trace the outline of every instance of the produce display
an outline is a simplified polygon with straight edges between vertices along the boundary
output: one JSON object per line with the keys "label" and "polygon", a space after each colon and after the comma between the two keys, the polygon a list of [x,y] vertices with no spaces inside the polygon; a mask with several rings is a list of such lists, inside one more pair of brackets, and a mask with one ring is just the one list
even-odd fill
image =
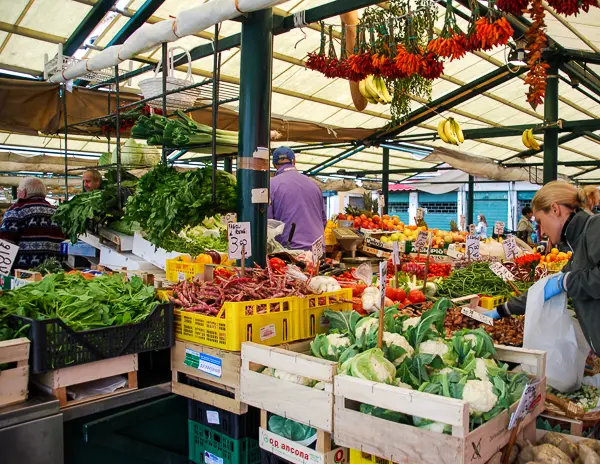
{"label": "produce display", "polygon": [[208,251],[226,252],[228,247],[227,236],[227,229],[225,225],[221,223],[221,219],[220,215],[215,215],[215,217],[205,218],[200,225],[193,227],[187,226],[177,234],[170,234],[165,236],[161,243],[161,247],[167,251],[174,251],[188,254],[193,257]]}
{"label": "produce display", "polygon": [[41,273],[44,276],[48,274],[52,274],[56,273],[63,272],[63,268],[62,264],[57,258],[52,257],[46,259],[39,265],[32,269],[32,271]]}
{"label": "produce display", "polygon": [[573,392],[565,393],[560,392],[549,386],[547,387],[547,391],[580,407],[586,412],[598,408],[600,397],[600,390],[595,386],[583,384],[579,389]]}
{"label": "produce display", "polygon": [[221,213],[235,211],[237,197],[235,176],[221,170],[216,172],[216,184],[217,201],[213,203],[212,192],[212,169],[208,168],[179,172],[175,169],[161,164],[140,178],[135,195],[130,198],[125,208],[126,219],[137,222],[145,233],[149,241],[158,246],[163,248],[163,241],[170,239],[173,234],[178,234],[187,227],[194,227],[202,224],[205,218]]}
{"label": "produce display", "polygon": [[462,314],[460,308],[450,308],[445,322],[446,332],[447,335],[451,334],[460,329],[465,328],[473,329],[480,328],[486,331],[492,338],[496,344],[518,346],[522,346],[523,342],[524,328],[524,316],[516,316],[506,317],[495,321],[493,326],[481,323],[469,317]]}
{"label": "produce display", "polygon": [[600,441],[589,439],[579,439],[555,432],[546,432],[536,445],[527,442],[518,455],[517,464],[570,464],[574,463],[589,464],[600,464]]}

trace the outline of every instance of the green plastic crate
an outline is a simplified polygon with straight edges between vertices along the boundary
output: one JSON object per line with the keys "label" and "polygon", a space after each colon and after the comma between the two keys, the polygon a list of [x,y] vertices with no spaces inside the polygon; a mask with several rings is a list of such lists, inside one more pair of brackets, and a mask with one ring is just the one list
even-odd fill
{"label": "green plastic crate", "polygon": [[189,442],[189,459],[197,464],[259,464],[261,460],[260,449],[257,440],[249,438],[236,440],[229,437],[225,434],[214,430],[194,421],[188,420]]}

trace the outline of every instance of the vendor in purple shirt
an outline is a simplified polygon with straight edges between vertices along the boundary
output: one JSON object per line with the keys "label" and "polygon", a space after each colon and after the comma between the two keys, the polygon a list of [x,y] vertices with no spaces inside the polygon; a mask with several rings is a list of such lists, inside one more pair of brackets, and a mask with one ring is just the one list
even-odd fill
{"label": "vendor in purple shirt", "polygon": [[327,222],[324,200],[320,189],[315,181],[297,171],[295,167],[295,153],[288,147],[279,147],[273,153],[272,157],[274,166],[277,170],[275,177],[270,180],[270,197],[269,218],[284,222],[285,226],[284,232],[276,239],[286,247],[292,223],[296,223],[296,229],[288,248],[293,249],[309,250],[318,237],[324,235],[324,229]]}

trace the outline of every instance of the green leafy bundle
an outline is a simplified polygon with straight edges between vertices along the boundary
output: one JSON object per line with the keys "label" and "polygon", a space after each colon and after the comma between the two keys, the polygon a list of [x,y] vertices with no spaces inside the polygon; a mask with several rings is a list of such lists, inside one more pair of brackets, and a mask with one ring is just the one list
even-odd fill
{"label": "green leafy bundle", "polygon": [[125,209],[127,220],[138,222],[147,235],[148,240],[159,247],[173,233],[177,234],[187,226],[193,227],[202,223],[205,218],[221,213],[235,211],[237,197],[235,176],[223,171],[217,171],[216,176],[217,201],[213,203],[212,192],[212,169],[208,168],[181,172],[161,164],[143,176],[138,183],[135,195],[129,199]]}
{"label": "green leafy bundle", "polygon": [[139,277],[134,276],[128,281],[122,274],[104,275],[88,280],[78,273],[70,274],[60,273],[46,276],[41,281],[32,283],[16,289],[5,292],[0,296],[0,321],[6,322],[6,318],[12,314],[38,320],[58,318],[75,331],[82,331],[96,328],[136,323],[145,319],[157,306],[153,287],[145,285]]}

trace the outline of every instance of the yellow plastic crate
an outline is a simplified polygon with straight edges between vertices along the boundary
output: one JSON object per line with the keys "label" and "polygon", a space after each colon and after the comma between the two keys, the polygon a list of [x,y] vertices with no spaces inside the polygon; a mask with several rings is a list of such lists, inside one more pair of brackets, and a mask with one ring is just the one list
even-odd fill
{"label": "yellow plastic crate", "polygon": [[485,296],[480,298],[479,306],[483,308],[488,310],[492,310],[509,300],[507,296],[501,296],[489,297]]}
{"label": "yellow plastic crate", "polygon": [[196,275],[200,274],[203,275],[205,264],[181,261],[176,258],[174,259],[170,259],[166,261],[166,276],[167,280],[174,282],[193,279]]}
{"label": "yellow plastic crate", "polygon": [[349,451],[349,464],[392,464],[392,461],[381,458],[350,448]]}
{"label": "yellow plastic crate", "polygon": [[265,345],[272,346],[300,339],[300,331],[299,306],[295,297],[287,297],[275,299],[240,302],[228,302],[224,304],[217,316],[211,316],[178,310],[174,310],[174,330],[176,339],[209,346],[230,351],[240,351],[242,342],[250,341]]}
{"label": "yellow plastic crate", "polygon": [[[329,323],[323,314],[325,309],[329,309],[339,311],[347,311],[353,309],[352,300],[352,288],[346,288],[332,292],[326,292],[319,295],[313,295],[303,298],[299,298],[300,305],[301,339],[313,338],[315,335],[328,332],[329,328]],[[339,301],[340,299],[348,301]]]}

